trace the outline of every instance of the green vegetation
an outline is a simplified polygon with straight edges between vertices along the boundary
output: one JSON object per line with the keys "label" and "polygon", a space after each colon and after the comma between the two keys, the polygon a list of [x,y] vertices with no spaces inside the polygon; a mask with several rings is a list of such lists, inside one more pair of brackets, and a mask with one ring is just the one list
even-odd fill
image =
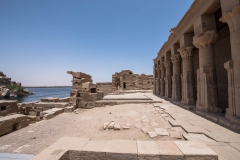
{"label": "green vegetation", "polygon": [[11,84],[7,85],[7,87],[11,92],[16,94],[18,96],[26,96],[27,95],[24,91],[24,87],[21,86],[16,84]]}

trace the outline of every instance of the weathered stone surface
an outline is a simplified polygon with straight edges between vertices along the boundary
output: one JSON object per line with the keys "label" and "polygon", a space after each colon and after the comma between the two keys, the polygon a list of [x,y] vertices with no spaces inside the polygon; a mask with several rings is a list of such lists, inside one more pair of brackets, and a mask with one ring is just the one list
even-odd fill
{"label": "weathered stone surface", "polygon": [[109,143],[109,141],[98,141],[92,140],[88,142],[83,148],[81,152],[81,160],[91,160],[96,159],[101,160],[105,160],[107,159],[106,154],[106,150]]}
{"label": "weathered stone surface", "polygon": [[157,135],[155,131],[149,131],[147,132],[150,138],[154,138],[158,136]]}
{"label": "weathered stone surface", "polygon": [[116,73],[112,75],[112,87],[113,91],[114,91],[118,90],[118,86],[120,91],[120,89],[123,90],[133,90],[137,89],[142,90],[152,90],[153,88],[153,77],[152,75],[148,75],[142,74],[143,75],[133,74],[133,72],[129,70],[122,70],[120,73],[116,72]]}
{"label": "weathered stone surface", "polygon": [[106,153],[107,159],[125,160],[127,159],[138,160],[138,156],[137,147],[136,141],[128,140],[110,140],[106,149]]}
{"label": "weathered stone surface", "polygon": [[115,125],[114,123],[114,130],[120,130],[121,128],[120,124],[116,123]]}
{"label": "weathered stone surface", "polygon": [[147,133],[148,132],[148,128],[144,127],[141,129],[143,133]]}
{"label": "weathered stone surface", "polygon": [[19,101],[13,100],[0,100],[0,116],[5,116],[10,114],[17,113],[18,111],[18,107],[17,102]]}
{"label": "weathered stone surface", "polygon": [[155,142],[151,141],[137,141],[138,155],[138,159],[141,160],[160,160],[160,156],[159,151],[157,147]]}
{"label": "weathered stone surface", "polygon": [[123,126],[123,128],[122,126],[123,130],[129,130],[131,128],[127,126]]}
{"label": "weathered stone surface", "polygon": [[108,129],[114,129],[115,122],[113,121],[109,124]]}
{"label": "weathered stone surface", "polygon": [[29,125],[30,121],[30,118],[29,120],[28,116],[23,115],[19,114],[14,114],[16,115],[5,116],[7,117],[1,117],[0,120],[0,136],[11,132],[15,130],[18,130],[25,127]]}
{"label": "weathered stone surface", "polygon": [[157,135],[164,136],[169,136],[169,134],[166,129],[160,128],[155,128],[155,131]]}
{"label": "weathered stone surface", "polygon": [[109,124],[111,123],[109,122],[105,122],[103,125],[103,129],[106,130],[107,129]]}
{"label": "weathered stone surface", "polygon": [[204,144],[199,142],[193,141],[174,141],[174,142],[184,155],[185,155],[186,159],[191,159],[191,160],[195,159],[204,160],[218,160],[218,155],[211,149]]}
{"label": "weathered stone surface", "polygon": [[75,109],[75,107],[73,106],[69,106],[64,108],[64,112],[69,113],[73,112]]}
{"label": "weathered stone surface", "polygon": [[160,160],[185,160],[185,158],[181,151],[180,151],[176,145],[173,141],[157,141],[155,142],[156,144],[158,149],[161,156]]}

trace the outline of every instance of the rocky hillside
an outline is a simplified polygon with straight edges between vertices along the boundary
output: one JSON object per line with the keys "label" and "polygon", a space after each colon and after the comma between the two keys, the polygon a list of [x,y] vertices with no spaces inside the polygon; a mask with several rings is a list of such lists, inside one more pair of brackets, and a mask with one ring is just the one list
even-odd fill
{"label": "rocky hillside", "polygon": [[32,94],[31,93],[24,89],[21,85],[21,83],[16,83],[15,81],[11,81],[11,78],[7,77],[3,72],[0,72],[0,98],[3,97],[3,98],[14,97],[26,95]]}

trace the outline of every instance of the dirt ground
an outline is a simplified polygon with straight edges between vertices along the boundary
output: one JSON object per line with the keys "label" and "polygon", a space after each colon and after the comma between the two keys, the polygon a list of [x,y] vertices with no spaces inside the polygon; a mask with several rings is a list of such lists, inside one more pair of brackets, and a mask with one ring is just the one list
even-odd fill
{"label": "dirt ground", "polygon": [[[51,119],[42,121],[32,124],[27,127],[22,129],[0,137],[0,152],[7,153],[12,153],[37,154],[55,142],[62,137],[76,137],[89,138],[97,140],[103,139],[108,140],[115,139],[138,140],[174,140],[177,139],[170,136],[159,136],[151,139],[148,134],[143,132],[142,129],[143,127],[148,129],[148,131],[154,131],[154,128],[165,128],[170,133],[171,131],[178,132],[181,134],[185,133],[182,129],[177,127],[173,128],[167,120],[171,119],[171,117],[162,117],[160,113],[165,113],[157,107],[155,107],[151,104],[126,104],[122,105],[109,106],[100,108],[86,109],[79,109],[79,114],[73,113],[64,113],[57,116]],[[131,124],[131,128],[128,130],[123,130],[117,131],[112,129],[110,130],[103,130],[103,124],[107,121],[114,121],[120,124],[121,127],[129,123]],[[181,138],[177,140],[183,140],[182,136]]]}

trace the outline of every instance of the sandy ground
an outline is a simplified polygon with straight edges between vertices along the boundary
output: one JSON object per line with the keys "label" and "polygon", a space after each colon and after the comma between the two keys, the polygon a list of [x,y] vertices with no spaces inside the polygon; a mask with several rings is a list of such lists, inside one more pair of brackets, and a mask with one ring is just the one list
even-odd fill
{"label": "sandy ground", "polygon": [[[32,154],[36,155],[44,149],[52,144],[62,137],[68,136],[71,137],[77,137],[106,140],[115,139],[142,140],[175,140],[177,139],[170,136],[159,136],[155,138],[151,139],[147,133],[143,133],[141,129],[142,127],[148,128],[149,131],[154,131],[154,128],[165,128],[169,132],[176,130],[183,135],[184,131],[180,128],[173,128],[167,120],[172,119],[169,117],[162,117],[160,113],[161,112],[158,107],[155,107],[151,104],[127,104],[125,105],[107,106],[107,107],[88,109],[79,109],[79,114],[71,113],[64,113],[57,116],[53,118],[48,120],[44,120],[37,123],[32,124],[27,127],[17,131],[11,133],[4,136],[0,137],[0,152],[7,153],[17,153]],[[122,126],[129,122],[133,126],[128,130],[122,130],[118,131],[112,130],[103,130],[103,124],[107,121],[114,121]],[[177,140],[184,140],[182,138]]]}

